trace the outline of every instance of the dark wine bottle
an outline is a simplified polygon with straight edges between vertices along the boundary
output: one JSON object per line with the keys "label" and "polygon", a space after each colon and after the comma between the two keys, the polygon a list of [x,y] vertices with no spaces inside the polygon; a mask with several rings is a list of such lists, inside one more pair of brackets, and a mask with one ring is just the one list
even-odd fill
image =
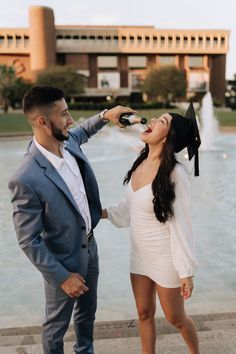
{"label": "dark wine bottle", "polygon": [[119,122],[124,126],[130,126],[136,124],[145,124],[147,123],[147,119],[143,117],[139,117],[132,113],[124,113],[120,115]]}

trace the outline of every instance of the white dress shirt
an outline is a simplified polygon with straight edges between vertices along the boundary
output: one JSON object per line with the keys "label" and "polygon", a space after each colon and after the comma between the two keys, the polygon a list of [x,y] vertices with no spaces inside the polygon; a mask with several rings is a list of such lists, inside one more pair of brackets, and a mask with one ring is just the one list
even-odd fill
{"label": "white dress shirt", "polygon": [[67,185],[75,201],[84,220],[86,225],[86,230],[88,234],[91,229],[91,217],[89,207],[84,185],[80,170],[75,158],[69,151],[65,149],[65,143],[61,144],[60,150],[63,157],[61,158],[50,152],[40,145],[34,137],[34,142],[39,151],[45,156],[57,171],[63,179]]}

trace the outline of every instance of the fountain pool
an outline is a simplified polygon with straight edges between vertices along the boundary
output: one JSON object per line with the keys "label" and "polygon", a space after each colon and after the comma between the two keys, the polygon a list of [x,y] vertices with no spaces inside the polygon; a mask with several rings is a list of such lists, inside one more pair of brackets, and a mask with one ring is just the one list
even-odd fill
{"label": "fountain pool", "polygon": [[[218,134],[216,143],[219,148],[215,151],[200,153],[200,178],[191,177],[192,193],[192,210],[197,251],[200,267],[195,282],[195,287],[193,296],[186,304],[189,313],[202,313],[230,311],[236,311],[236,243],[235,239],[236,221],[236,185],[235,181],[236,169],[236,134]],[[17,243],[11,217],[11,208],[10,197],[7,185],[10,176],[20,162],[28,144],[28,139],[18,140],[0,141],[0,167],[1,171],[0,180],[1,195],[0,202],[0,271],[1,275],[0,294],[0,327],[10,327],[14,326],[40,324],[43,314],[44,299],[41,276],[26,258]],[[101,221],[95,231],[95,235],[98,243],[100,259],[99,304],[98,302],[97,320],[129,319],[137,316],[129,282],[128,260],[129,256],[129,247],[128,230],[115,228],[108,221]],[[122,178],[136,155],[139,143],[136,130],[127,130],[123,133],[114,128],[104,128],[85,145],[83,149],[89,157],[96,174],[100,188],[102,204],[106,206],[119,200],[123,196]],[[184,160],[184,154],[179,158],[186,163],[189,171],[193,169],[192,164]]]}

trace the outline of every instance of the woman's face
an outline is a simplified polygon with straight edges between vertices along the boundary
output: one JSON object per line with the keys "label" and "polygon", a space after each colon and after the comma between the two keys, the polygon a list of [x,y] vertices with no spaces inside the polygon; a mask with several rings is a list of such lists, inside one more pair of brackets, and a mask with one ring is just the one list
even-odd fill
{"label": "woman's face", "polygon": [[165,142],[167,136],[169,131],[172,118],[171,114],[166,113],[157,118],[152,118],[147,127],[149,128],[144,132],[142,133],[140,137],[143,142],[148,144],[149,145],[157,145]]}

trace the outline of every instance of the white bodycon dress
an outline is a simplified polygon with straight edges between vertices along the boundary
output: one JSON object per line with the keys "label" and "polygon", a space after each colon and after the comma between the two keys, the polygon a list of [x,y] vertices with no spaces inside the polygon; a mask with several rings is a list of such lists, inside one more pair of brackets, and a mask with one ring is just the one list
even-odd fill
{"label": "white bodycon dress", "polygon": [[181,165],[177,164],[172,174],[173,181],[175,182],[175,200],[173,205],[174,213],[174,217],[169,221],[164,224],[159,222],[154,214],[153,205],[153,196],[151,184],[145,186],[134,192],[131,180],[127,185],[125,198],[119,203],[108,208],[108,219],[115,225],[119,227],[130,227],[130,240],[131,244],[130,265],[130,273],[145,275],[161,286],[168,288],[175,288],[180,286],[180,279],[194,275],[197,268],[197,261],[194,252],[194,247],[191,216],[190,213],[189,188],[189,180],[187,172]]}

